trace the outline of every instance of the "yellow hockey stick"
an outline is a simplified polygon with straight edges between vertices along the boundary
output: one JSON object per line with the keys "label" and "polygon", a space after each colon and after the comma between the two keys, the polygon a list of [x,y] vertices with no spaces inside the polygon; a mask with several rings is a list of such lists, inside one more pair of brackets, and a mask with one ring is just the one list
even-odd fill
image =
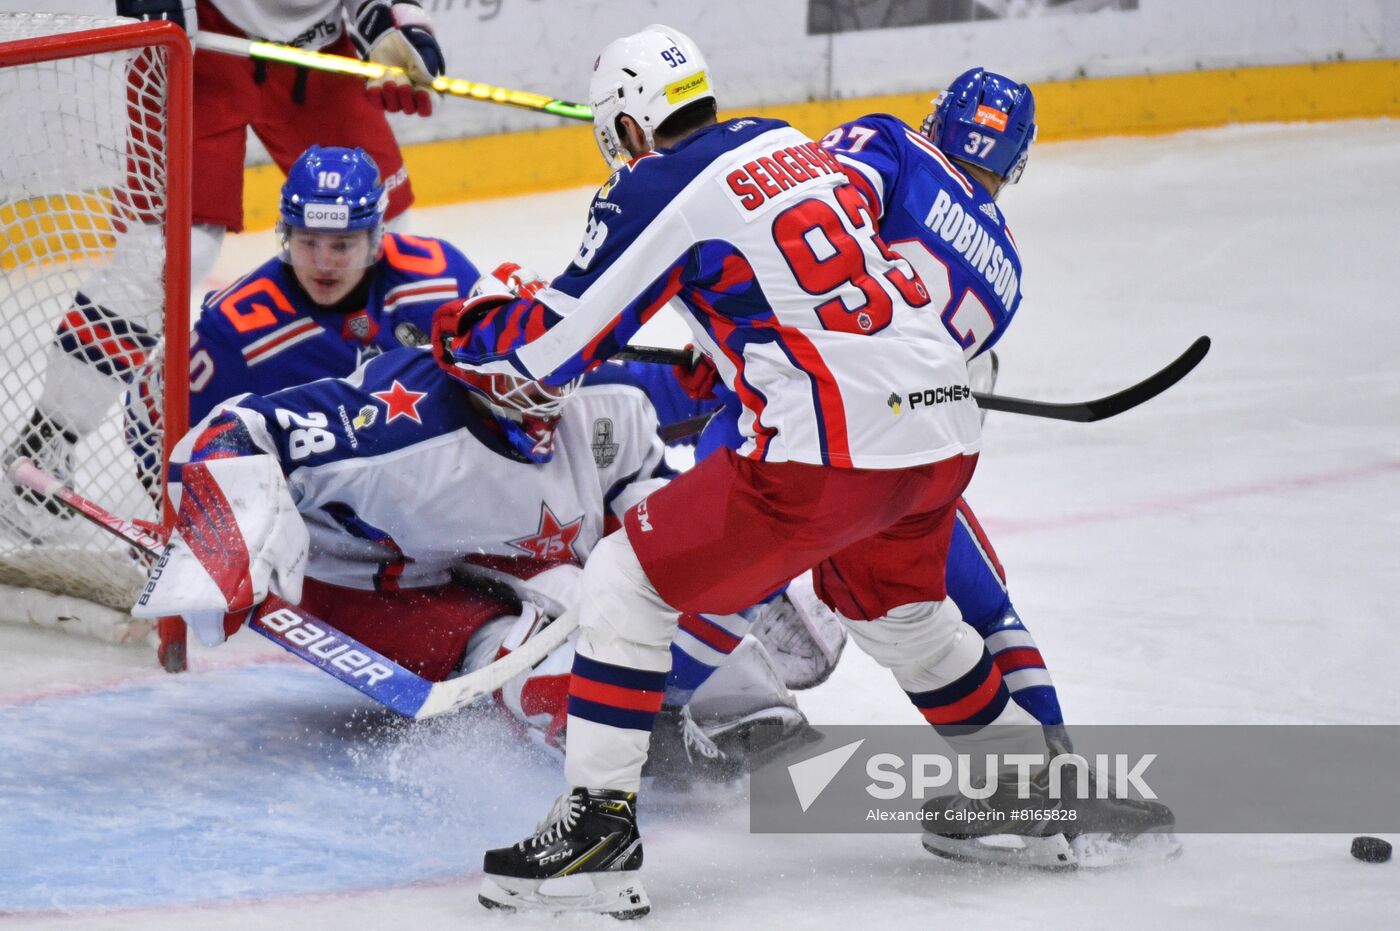
{"label": "yellow hockey stick", "polygon": [[[275,43],[200,31],[196,37],[196,45],[199,49],[304,67],[309,69],[373,79],[394,73],[405,74],[402,69],[344,56],[304,50]],[[441,76],[434,79],[432,87],[441,94],[526,109],[581,121],[592,121],[592,111],[587,105],[551,98],[544,95],[455,78]]]}

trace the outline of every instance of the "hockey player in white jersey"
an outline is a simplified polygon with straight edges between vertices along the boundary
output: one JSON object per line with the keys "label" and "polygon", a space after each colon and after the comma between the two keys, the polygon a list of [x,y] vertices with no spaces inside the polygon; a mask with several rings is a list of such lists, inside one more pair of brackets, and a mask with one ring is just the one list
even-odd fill
{"label": "hockey player in white jersey", "polygon": [[[552,389],[506,375],[451,377],[425,351],[403,349],[377,357],[346,379],[325,379],[262,396],[246,394],[217,409],[175,449],[172,479],[180,504],[176,542],[140,612],[145,615],[183,614],[205,644],[218,644],[240,626],[250,610],[272,589],[428,679],[439,680],[489,663],[574,602],[583,562],[624,512],[667,479],[654,413],[643,392],[614,365],[581,388],[574,382]],[[705,727],[678,713],[671,768],[696,760],[710,776],[731,776],[748,732],[760,722],[799,728],[804,720],[741,616],[706,615],[695,620],[732,638],[733,661],[695,694],[692,705]],[[565,644],[531,673],[503,688],[502,702],[548,746],[561,747],[572,646]]]}
{"label": "hockey player in white jersey", "polygon": [[[927,691],[954,687],[977,697],[976,724],[1035,723],[1010,699],[982,643],[946,598],[943,569],[956,502],[972,473],[981,438],[961,350],[943,328],[922,281],[879,239],[871,207],[831,154],[783,122],[753,118],[716,123],[713,80],[695,43],[675,30],[657,25],[608,45],[598,60],[590,93],[600,148],[619,169],[595,198],[583,244],[571,267],[533,300],[475,302],[463,307],[450,362],[471,372],[513,374],[561,384],[615,352],[657,309],[674,299],[685,308],[695,339],[742,401],[743,447],[714,454],[627,514],[624,534],[604,540],[585,569],[579,642],[573,670],[566,775],[573,787],[538,834],[486,855],[482,903],[507,907],[581,908],[631,916],[650,908],[637,874],[643,856],[634,813],[657,691],[671,666],[667,650],[681,611],[743,609],[812,566],[819,596],[851,625],[853,640],[890,670],[915,702]],[[590,877],[592,893],[561,902],[540,887],[560,872]],[[930,401],[905,409],[896,402],[916,390]]]}

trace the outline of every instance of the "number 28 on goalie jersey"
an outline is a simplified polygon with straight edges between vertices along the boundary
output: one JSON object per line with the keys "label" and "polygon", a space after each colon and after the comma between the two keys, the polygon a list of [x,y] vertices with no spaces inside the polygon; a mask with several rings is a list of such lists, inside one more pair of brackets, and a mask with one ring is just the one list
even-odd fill
{"label": "number 28 on goalie jersey", "polygon": [[[480,370],[521,374],[556,382],[581,373],[620,349],[632,334],[668,302],[682,310],[694,336],[744,406],[739,425],[746,439],[739,453],[753,458],[859,468],[902,468],[976,451],[981,438],[962,356],[909,262],[893,254],[877,234],[875,206],[832,154],[782,121],[742,118],[699,130],[674,146],[646,154],[615,174],[595,196],[582,246],[570,267],[535,298],[497,307],[454,349],[458,361]],[[898,402],[914,392],[940,399],[917,409]]]}
{"label": "number 28 on goalie jersey", "polygon": [[891,249],[916,268],[946,326],[969,358],[994,346],[1009,324],[1021,300],[1021,261],[1002,214],[987,191],[964,174],[931,141],[893,116],[877,113],[840,126],[821,141],[847,168],[856,185],[875,206],[882,236]]}

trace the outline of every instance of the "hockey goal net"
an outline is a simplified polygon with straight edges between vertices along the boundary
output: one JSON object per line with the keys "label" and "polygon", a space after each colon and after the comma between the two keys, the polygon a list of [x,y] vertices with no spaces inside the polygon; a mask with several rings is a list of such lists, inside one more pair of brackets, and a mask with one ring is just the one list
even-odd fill
{"label": "hockey goal net", "polygon": [[[23,454],[62,477],[81,494],[124,516],[164,522],[168,517],[162,482],[166,433],[176,438],[187,423],[191,54],[186,36],[174,24],[43,13],[0,13],[0,309],[0,466]],[[26,496],[0,476],[0,619],[74,628],[114,641],[145,640],[152,631],[128,615],[145,574],[121,543],[47,502]],[[169,669],[183,666],[183,650],[162,657]]]}

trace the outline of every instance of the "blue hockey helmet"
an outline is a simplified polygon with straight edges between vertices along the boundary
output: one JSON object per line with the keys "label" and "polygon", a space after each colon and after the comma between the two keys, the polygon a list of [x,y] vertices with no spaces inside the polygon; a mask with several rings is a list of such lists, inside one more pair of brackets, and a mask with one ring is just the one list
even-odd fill
{"label": "blue hockey helmet", "polygon": [[292,230],[337,233],[367,230],[376,249],[370,252],[370,262],[374,260],[387,204],[387,190],[380,179],[378,167],[369,154],[360,148],[326,147],[312,145],[292,164],[281,192],[278,232],[285,252],[287,238]]}
{"label": "blue hockey helmet", "polygon": [[1018,181],[1028,157],[1028,150],[1036,135],[1034,96],[1029,87],[1002,75],[975,67],[963,73],[934,101],[934,110],[924,121],[921,132],[950,157],[986,169],[1009,183]]}

